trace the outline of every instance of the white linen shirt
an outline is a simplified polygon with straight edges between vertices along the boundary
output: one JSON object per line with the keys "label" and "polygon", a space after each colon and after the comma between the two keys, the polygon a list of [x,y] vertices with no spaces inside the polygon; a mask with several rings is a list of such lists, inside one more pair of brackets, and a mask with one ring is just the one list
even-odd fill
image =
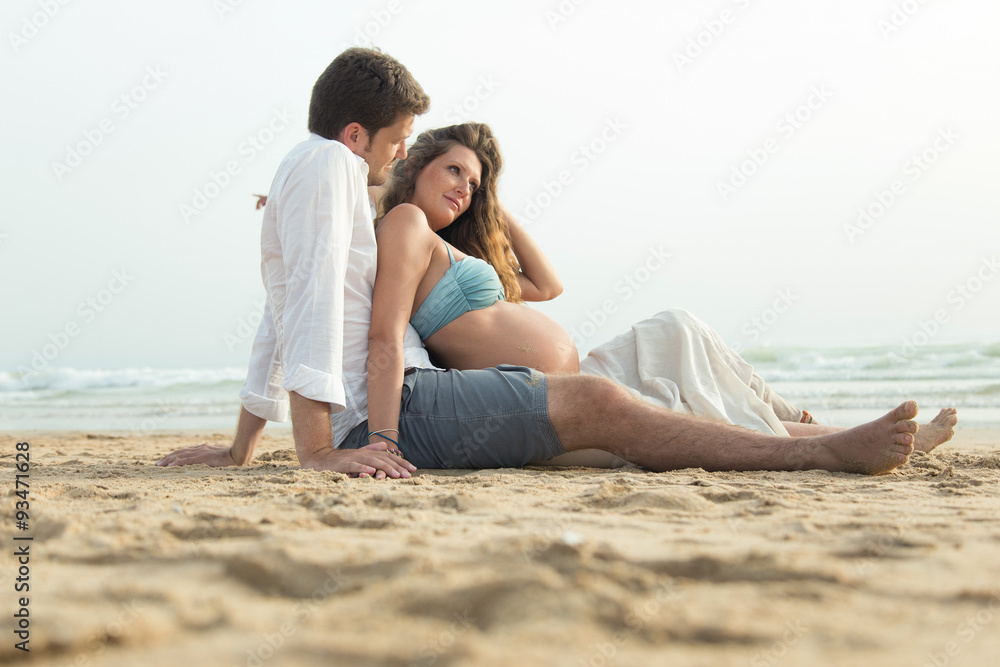
{"label": "white linen shirt", "polygon": [[[254,341],[247,378],[240,392],[242,406],[254,415],[272,421],[289,420],[289,391],[330,405],[334,447],[339,446],[350,430],[367,419],[367,387],[366,366],[373,291],[377,260],[372,212],[367,190],[368,165],[343,144],[311,133],[309,139],[295,146],[282,161],[273,180],[264,211],[261,239],[261,274],[267,294],[265,310]],[[433,368],[416,331],[408,324],[404,339],[405,365]]]}

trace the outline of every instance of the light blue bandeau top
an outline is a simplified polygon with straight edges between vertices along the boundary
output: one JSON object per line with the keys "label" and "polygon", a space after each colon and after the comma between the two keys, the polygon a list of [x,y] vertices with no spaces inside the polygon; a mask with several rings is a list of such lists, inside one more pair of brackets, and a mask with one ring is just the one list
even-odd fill
{"label": "light blue bandeau top", "polygon": [[456,262],[450,247],[446,242],[446,248],[452,264],[444,275],[433,288],[411,319],[411,323],[422,340],[426,340],[437,331],[464,313],[488,307],[505,296],[499,277],[492,266],[479,258],[469,256],[460,261]]}

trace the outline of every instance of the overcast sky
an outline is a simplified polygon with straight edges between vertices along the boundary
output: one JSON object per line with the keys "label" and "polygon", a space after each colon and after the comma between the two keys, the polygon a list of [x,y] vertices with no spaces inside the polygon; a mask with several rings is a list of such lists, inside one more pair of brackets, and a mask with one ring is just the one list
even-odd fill
{"label": "overcast sky", "polygon": [[259,271],[259,215],[251,194],[265,192],[284,153],[304,137],[311,84],[343,47],[370,41],[407,64],[432,98],[431,111],[417,121],[417,130],[468,120],[489,122],[499,137],[506,161],[500,193],[548,251],[568,286],[561,298],[540,307],[574,333],[583,351],[668,306],[688,308],[713,325],[735,346],[903,343],[907,340],[946,342],[1000,339],[1000,206],[996,198],[1000,140],[1000,5],[985,0],[956,3],[891,0],[720,0],[716,2],[511,1],[503,3],[182,0],[170,3],[7,1],[4,14],[2,141],[5,214],[0,220],[1,370],[14,370],[47,351],[49,365],[82,368],[244,366],[263,294]]}

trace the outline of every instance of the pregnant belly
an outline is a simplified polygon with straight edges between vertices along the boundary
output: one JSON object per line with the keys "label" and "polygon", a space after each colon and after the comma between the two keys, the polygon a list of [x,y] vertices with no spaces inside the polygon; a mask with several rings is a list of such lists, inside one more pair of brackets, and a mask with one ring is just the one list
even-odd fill
{"label": "pregnant belly", "polygon": [[525,305],[498,301],[488,308],[468,312],[457,318],[431,336],[425,343],[438,362],[449,368],[464,369],[485,368],[502,364],[526,366],[545,372],[579,372],[579,359],[577,349],[567,331],[551,318]]}

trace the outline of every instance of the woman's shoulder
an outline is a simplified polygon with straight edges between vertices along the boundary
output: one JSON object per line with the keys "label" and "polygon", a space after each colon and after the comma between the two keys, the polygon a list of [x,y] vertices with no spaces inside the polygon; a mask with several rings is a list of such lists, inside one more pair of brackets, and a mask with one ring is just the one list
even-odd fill
{"label": "woman's shoulder", "polygon": [[429,242],[436,236],[429,227],[424,212],[417,206],[407,203],[398,205],[388,212],[377,225],[376,232],[377,240],[381,243],[385,240],[412,242],[418,240]]}
{"label": "woman's shoulder", "polygon": [[378,228],[389,227],[409,227],[420,226],[430,232],[426,217],[422,209],[413,204],[403,203],[396,206],[387,213],[379,223]]}

